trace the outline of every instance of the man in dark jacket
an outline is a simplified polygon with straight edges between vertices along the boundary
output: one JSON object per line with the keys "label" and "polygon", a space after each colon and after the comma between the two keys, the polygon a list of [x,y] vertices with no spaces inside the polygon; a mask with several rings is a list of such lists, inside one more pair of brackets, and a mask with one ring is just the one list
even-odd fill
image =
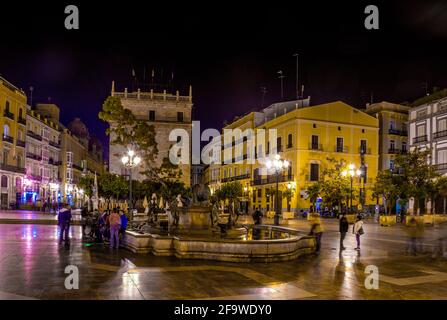
{"label": "man in dark jacket", "polygon": [[60,243],[64,241],[67,246],[69,242],[69,230],[72,217],[71,212],[70,206],[66,204],[64,204],[62,209],[59,211],[58,218],[58,224],[60,228],[59,244]]}
{"label": "man in dark jacket", "polygon": [[349,223],[345,215],[343,213],[340,218],[339,224],[340,240],[340,250],[345,250],[343,243],[344,240],[349,228]]}
{"label": "man in dark jacket", "polygon": [[253,216],[254,224],[257,225],[261,224],[262,222],[262,213],[259,208],[259,207],[254,211]]}

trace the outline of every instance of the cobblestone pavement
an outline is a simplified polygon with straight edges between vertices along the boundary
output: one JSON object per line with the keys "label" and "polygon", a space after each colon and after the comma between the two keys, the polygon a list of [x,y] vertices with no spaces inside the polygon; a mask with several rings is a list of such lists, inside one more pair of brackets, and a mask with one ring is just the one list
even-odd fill
{"label": "cobblestone pavement", "polygon": [[[406,239],[404,228],[400,226],[381,227],[371,221],[366,223],[361,252],[354,251],[355,239],[350,233],[345,241],[346,251],[339,252],[337,220],[324,220],[323,246],[321,254],[302,257],[294,261],[278,263],[228,263],[192,260],[180,260],[173,257],[159,257],[134,254],[123,249],[111,252],[108,248],[98,245],[87,247],[80,241],[81,236],[80,227],[72,227],[71,234],[73,238],[69,249],[57,244],[58,230],[55,225],[25,224],[0,224],[0,299],[241,299],[447,299],[447,260],[440,258],[433,258],[431,253],[436,247],[437,239],[447,233],[447,226],[427,227],[423,244],[425,253],[414,256],[405,255]],[[80,275],[79,290],[67,290],[64,286],[66,265],[77,265]],[[368,265],[378,266],[380,276],[379,290],[369,290],[364,287],[365,269]],[[287,226],[303,230],[309,229],[306,221],[291,221]]]}

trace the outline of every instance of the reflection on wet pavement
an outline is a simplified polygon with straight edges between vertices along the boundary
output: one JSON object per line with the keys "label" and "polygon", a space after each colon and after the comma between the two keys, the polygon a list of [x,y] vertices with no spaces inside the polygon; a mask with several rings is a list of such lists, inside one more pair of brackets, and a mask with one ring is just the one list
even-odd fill
{"label": "reflection on wet pavement", "polygon": [[[143,254],[138,255],[125,250],[111,251],[102,245],[82,246],[80,227],[73,227],[71,231],[72,240],[69,249],[58,245],[58,227],[49,225],[13,224],[0,225],[0,299],[21,299],[26,298],[49,299],[443,299],[447,298],[447,261],[440,259],[432,259],[430,254],[422,254],[416,257],[404,255],[406,240],[404,231],[399,228],[382,228],[371,223],[366,225],[361,252],[354,251],[355,240],[352,234],[348,235],[345,242],[347,250],[339,252],[337,226],[334,221],[325,221],[322,254],[302,257],[294,261],[268,264],[262,263],[247,264],[192,260],[180,260],[173,257],[159,257]],[[364,287],[365,269],[367,265],[375,265],[379,268],[381,280],[379,290],[369,290]],[[66,265],[75,265],[80,269],[80,290],[67,290],[64,286]],[[430,251],[435,239],[447,229],[443,226],[426,230],[425,249]],[[304,231],[307,226],[305,222],[295,222]]]}

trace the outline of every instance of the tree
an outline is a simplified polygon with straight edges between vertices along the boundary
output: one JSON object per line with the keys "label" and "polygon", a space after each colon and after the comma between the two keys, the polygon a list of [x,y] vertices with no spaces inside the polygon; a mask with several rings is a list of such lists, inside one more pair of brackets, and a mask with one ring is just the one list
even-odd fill
{"label": "tree", "polygon": [[[346,160],[336,160],[335,158],[327,157],[328,166],[323,169],[319,180],[308,187],[308,193],[311,199],[311,202],[316,202],[318,195],[322,197],[324,205],[333,208],[337,205],[340,209],[345,200],[347,204],[351,193],[350,182],[350,178],[342,175],[342,171],[347,167]],[[352,190],[353,197],[357,197],[357,193],[355,189]]]}
{"label": "tree", "polygon": [[84,190],[84,194],[89,198],[93,195],[94,182],[94,178],[91,174],[87,174],[83,176],[82,176],[79,181],[78,186]]}
{"label": "tree", "polygon": [[241,183],[237,181],[232,181],[234,182],[229,182],[224,184],[221,188],[216,191],[216,195],[219,200],[224,201],[228,201],[229,205],[230,213],[228,221],[228,226],[233,226],[237,221],[239,214],[237,209],[239,206],[239,199],[243,194],[243,188]]}
{"label": "tree", "polygon": [[316,182],[311,184],[307,187],[307,188],[306,192],[308,196],[310,201],[312,204],[314,209],[316,208],[316,204],[317,200],[320,195],[321,191],[321,184],[320,182]]}
{"label": "tree", "polygon": [[98,185],[99,191],[98,189],[99,196],[106,198],[108,200],[112,199],[110,198],[120,199],[124,197],[128,194],[129,189],[128,188],[128,182],[122,176],[116,175],[109,173],[105,173],[100,175],[98,181]]}
{"label": "tree", "polygon": [[400,194],[400,190],[397,185],[397,177],[389,170],[384,170],[379,172],[376,178],[376,181],[373,187],[372,197],[375,198],[383,197],[386,201],[385,212],[387,214],[391,214],[397,200]]}
{"label": "tree", "polygon": [[397,155],[395,161],[395,171],[397,174],[395,186],[398,188],[400,197],[404,199],[414,198],[414,211],[417,213],[418,209],[425,208],[425,202],[423,203],[424,199],[431,198],[433,197],[435,190],[433,184],[438,175],[436,174],[434,166],[429,164],[430,150],[428,149],[422,151],[417,148],[405,154]]}

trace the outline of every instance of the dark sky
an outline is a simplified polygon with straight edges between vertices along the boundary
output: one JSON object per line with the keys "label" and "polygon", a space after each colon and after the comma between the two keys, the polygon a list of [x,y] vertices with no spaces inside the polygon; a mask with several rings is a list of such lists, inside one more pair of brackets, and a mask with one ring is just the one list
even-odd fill
{"label": "dark sky", "polygon": [[[174,71],[174,86],[186,94],[188,85],[193,84],[194,117],[202,121],[202,129],[209,127],[220,129],[224,121],[255,108],[261,109],[261,86],[267,86],[266,104],[280,100],[278,70],[284,70],[286,98],[294,98],[295,76],[295,51],[300,54],[299,84],[305,84],[305,96],[311,95],[313,104],[336,100],[342,100],[354,106],[363,106],[370,100],[372,91],[374,101],[388,100],[394,102],[411,101],[425,93],[423,83],[427,82],[430,89],[434,86],[447,88],[447,3],[443,1],[378,1],[373,2],[309,1],[307,6],[300,1],[213,1],[188,3],[167,1],[129,1],[116,2],[106,1],[71,1],[39,1],[28,4],[8,2],[7,8],[2,2],[0,49],[0,74],[27,92],[31,84],[34,88],[34,102],[50,100],[60,106],[62,120],[65,124],[75,117],[80,117],[106,145],[105,126],[97,117],[103,101],[109,93],[112,79],[116,81],[118,90],[131,86],[131,71],[133,67],[141,83],[146,68],[146,79],[154,67],[157,82],[166,83]],[[64,7],[69,4],[78,4],[80,12],[80,30],[64,30]],[[364,9],[367,4],[376,4],[380,11],[380,29],[369,31],[364,28]]]}

